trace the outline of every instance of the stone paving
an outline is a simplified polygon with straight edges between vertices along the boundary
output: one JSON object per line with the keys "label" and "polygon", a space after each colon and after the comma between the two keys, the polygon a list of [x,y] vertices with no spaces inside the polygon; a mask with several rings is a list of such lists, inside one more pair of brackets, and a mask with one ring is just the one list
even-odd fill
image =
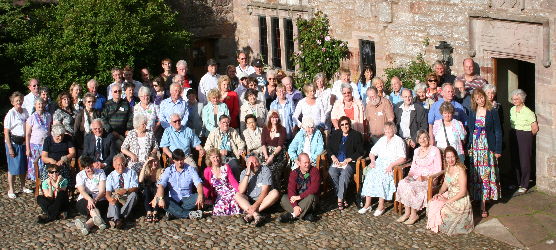
{"label": "stone paving", "polygon": [[9,199],[6,194],[5,171],[0,171],[2,175],[0,206],[0,249],[25,248],[190,248],[197,249],[220,248],[237,248],[241,249],[264,248],[298,249],[317,248],[389,249],[393,248],[462,249],[510,249],[510,245],[475,233],[457,236],[449,236],[433,233],[425,229],[426,220],[422,219],[411,227],[394,221],[398,217],[391,210],[379,217],[374,217],[369,213],[361,216],[354,205],[341,212],[335,209],[329,209],[319,215],[321,219],[314,223],[299,221],[292,224],[282,224],[276,221],[281,212],[272,213],[266,224],[260,228],[244,224],[239,216],[223,217],[207,217],[200,220],[163,220],[157,224],[145,223],[142,217],[127,224],[124,230],[110,229],[103,231],[94,231],[83,237],[75,227],[73,223],[76,214],[74,210],[70,212],[69,219],[52,222],[46,225],[36,224],[36,217],[41,211],[36,203],[32,194],[19,193],[16,199]]}

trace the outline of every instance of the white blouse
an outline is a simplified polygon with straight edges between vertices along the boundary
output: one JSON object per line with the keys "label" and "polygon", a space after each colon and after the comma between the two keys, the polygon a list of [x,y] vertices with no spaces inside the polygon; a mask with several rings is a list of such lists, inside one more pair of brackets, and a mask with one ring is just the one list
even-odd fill
{"label": "white blouse", "polygon": [[23,108],[21,113],[17,112],[15,108],[11,108],[6,115],[4,119],[4,128],[10,130],[10,133],[15,136],[24,136],[25,127],[25,123],[29,116],[28,112]]}
{"label": "white blouse", "polygon": [[301,114],[304,117],[312,117],[314,122],[315,126],[324,126],[326,118],[325,108],[315,99],[315,104],[311,105],[307,104],[306,97],[299,101],[295,109],[293,116],[295,122],[300,129],[302,123],[299,118]]}

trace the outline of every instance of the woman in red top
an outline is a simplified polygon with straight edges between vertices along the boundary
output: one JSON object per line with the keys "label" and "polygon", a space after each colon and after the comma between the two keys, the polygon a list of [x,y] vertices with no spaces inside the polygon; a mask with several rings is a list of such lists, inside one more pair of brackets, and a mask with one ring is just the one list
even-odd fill
{"label": "woman in red top", "polygon": [[221,76],[218,80],[218,87],[221,93],[221,102],[225,103],[229,109],[231,120],[230,126],[236,129],[240,128],[239,127],[239,116],[240,112],[239,99],[237,93],[234,91],[230,90],[231,79],[227,75]]}
{"label": "woman in red top", "polygon": [[286,130],[281,123],[279,113],[275,110],[271,110],[267,118],[267,126],[263,127],[261,135],[262,154],[264,158],[263,161],[263,165],[266,165],[272,171],[273,187],[278,189],[282,187],[282,180],[281,178],[282,168],[287,165],[287,160],[285,156],[286,148],[285,149],[286,135]]}

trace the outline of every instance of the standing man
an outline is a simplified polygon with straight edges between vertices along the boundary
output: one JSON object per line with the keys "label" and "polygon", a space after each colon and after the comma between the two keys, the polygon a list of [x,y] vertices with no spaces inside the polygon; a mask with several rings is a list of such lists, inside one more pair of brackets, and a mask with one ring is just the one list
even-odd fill
{"label": "standing man", "polygon": [[116,147],[118,152],[123,142],[126,131],[133,129],[132,123],[133,119],[133,114],[128,102],[121,97],[122,92],[122,88],[118,85],[114,85],[111,90],[112,100],[106,101],[106,106],[103,110],[101,115],[104,125],[106,131],[112,133],[115,139]]}
{"label": "standing man", "polygon": [[113,83],[110,84],[107,88],[107,94],[108,100],[111,100],[112,98],[111,93],[110,93],[113,86],[116,85],[120,85],[123,90],[124,86],[124,81],[122,69],[118,68],[114,68],[111,70],[111,74],[113,79]]}
{"label": "standing man", "polygon": [[255,59],[253,62],[254,72],[249,75],[249,77],[253,77],[256,78],[258,83],[259,89],[263,89],[267,84],[266,78],[266,74],[264,71],[264,67],[263,63],[261,59]]}
{"label": "standing man", "polygon": [[[332,93],[336,98],[337,102],[339,99],[339,101],[343,100],[342,88],[342,84],[348,84],[353,88],[351,89],[356,90],[358,89],[357,85],[350,80],[351,72],[347,69],[343,68],[341,69],[340,70],[340,79],[335,82],[334,83],[332,89]],[[352,95],[353,95],[353,98],[357,100],[361,100],[358,91],[353,91]]]}
{"label": "standing man", "polygon": [[464,107],[454,99],[454,88],[452,84],[448,83],[444,83],[442,86],[442,98],[439,98],[439,100],[432,104],[429,110],[428,117],[429,130],[430,142],[433,146],[435,141],[434,138],[433,129],[433,125],[435,121],[443,118],[440,110],[440,106],[445,102],[450,102],[454,108],[454,112],[453,117],[457,120],[461,122],[465,125],[467,121],[467,115]]}
{"label": "standing man", "polygon": [[126,157],[122,154],[117,154],[113,160],[114,171],[109,174],[106,180],[106,198],[109,203],[107,217],[111,226],[120,229],[124,226],[124,221],[131,213],[133,208],[138,202],[137,192],[139,189],[138,177],[135,171],[126,167]]}
{"label": "standing man", "polygon": [[471,96],[469,92],[465,89],[465,82],[460,79],[456,79],[454,83],[454,88],[455,94],[454,99],[459,103],[466,109],[466,113],[468,114],[471,109]]}
{"label": "standing man", "polygon": [[139,90],[143,85],[142,83],[133,79],[133,68],[129,67],[131,66],[126,66],[123,71],[124,83],[128,83],[133,84],[134,87],[133,94],[134,97],[138,97],[138,94]]}
{"label": "standing man", "polygon": [[254,73],[255,73],[255,71],[254,67],[249,65],[249,62],[246,53],[242,51],[238,55],[237,60],[239,64],[236,68],[236,75],[239,79],[239,73],[241,72],[248,76]]}
{"label": "standing man", "polygon": [[456,78],[456,80],[460,80],[464,81],[465,87],[468,93],[472,93],[473,90],[477,88],[481,88],[486,84],[488,83],[485,79],[480,76],[475,74],[474,65],[475,64],[472,58],[468,58],[464,59],[463,64],[464,73],[463,75]]}
{"label": "standing man", "polygon": [[441,61],[436,61],[433,66],[433,70],[438,78],[439,79],[439,83],[437,84],[441,85],[444,83],[448,82],[449,83],[454,83],[455,77],[447,72],[446,67]]}
{"label": "standing man", "polygon": [[[198,85],[196,81],[192,75],[188,73],[188,65],[186,61],[184,60],[179,60],[176,64],[177,75],[179,75],[183,78],[181,81],[181,87],[184,88],[190,88],[197,89]],[[176,82],[171,80],[173,79],[172,78],[168,78],[166,82],[166,86],[169,86],[172,82]]]}
{"label": "standing man", "polygon": [[172,79],[174,75],[171,70],[172,64],[173,64],[171,59],[167,58],[164,58],[161,62],[161,66],[163,70],[163,71],[160,75],[161,78],[166,82],[167,82],[169,78],[170,80]]}
{"label": "standing man", "polygon": [[210,90],[218,87],[218,81],[219,75],[215,72],[217,72],[217,62],[213,59],[209,59],[207,62],[207,72],[201,79],[199,83],[198,91],[199,101],[205,105],[206,105],[208,101],[207,99],[207,95]]}
{"label": "standing man", "polygon": [[32,78],[28,81],[27,86],[30,92],[24,98],[22,106],[28,113],[28,114],[32,114],[34,106],[35,100],[39,98],[40,97],[39,88],[39,82],[36,78]]}
{"label": "standing man", "polygon": [[386,98],[378,95],[378,90],[373,86],[367,89],[368,100],[365,111],[365,117],[368,122],[369,133],[368,135],[372,146],[384,135],[384,126],[386,122],[393,122],[394,118],[393,106],[390,101]]}
{"label": "standing man", "polygon": [[394,111],[398,134],[402,138],[403,138],[407,145],[413,149],[417,146],[417,131],[422,129],[426,131],[428,129],[427,116],[426,110],[421,105],[413,103],[413,97],[410,89],[402,89],[402,95],[403,101],[399,103],[394,106]]}
{"label": "standing man", "polygon": [[[94,106],[92,107],[96,110],[102,111],[107,100],[106,98],[96,91],[98,91],[98,82],[94,79],[92,79],[87,82],[87,86],[88,92],[93,94],[94,95],[96,100]],[[110,94],[110,90],[109,88],[108,94]]]}
{"label": "standing man", "polygon": [[397,76],[395,76],[391,78],[391,85],[392,91],[389,96],[389,99],[393,106],[394,105],[403,102],[402,95],[403,85],[399,77]]}
{"label": "standing man", "polygon": [[149,69],[147,68],[142,68],[140,72],[140,75],[142,80],[143,86],[149,87],[151,90],[151,91],[153,90],[152,86],[152,82]]}
{"label": "standing man", "polygon": [[187,101],[182,98],[182,86],[178,83],[172,83],[170,86],[170,97],[162,101],[160,105],[159,119],[161,126],[165,129],[170,126],[171,116],[173,114],[180,114],[181,123],[184,127],[187,125],[189,114]]}

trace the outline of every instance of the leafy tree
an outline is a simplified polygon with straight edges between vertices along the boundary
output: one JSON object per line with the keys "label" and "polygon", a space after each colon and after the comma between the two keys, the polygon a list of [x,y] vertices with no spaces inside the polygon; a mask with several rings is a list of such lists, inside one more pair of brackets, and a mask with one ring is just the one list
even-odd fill
{"label": "leafy tree", "polygon": [[299,67],[295,76],[296,80],[296,87],[300,88],[303,84],[312,82],[314,75],[320,72],[324,72],[329,80],[332,78],[333,74],[337,72],[340,66],[341,60],[349,58],[349,52],[346,42],[332,38],[329,33],[329,19],[320,11],[315,13],[314,17],[307,20],[299,18],[297,21],[299,51],[293,55],[294,64]]}
{"label": "leafy tree", "polygon": [[10,33],[19,40],[7,45],[6,51],[13,60],[20,63],[23,80],[34,77],[51,87],[53,94],[67,89],[74,82],[84,83],[91,78],[97,78],[102,85],[107,85],[112,81],[109,69],[126,65],[142,67],[158,68],[160,60],[164,57],[183,54],[191,35],[175,21],[177,14],[162,0],[59,0],[54,3],[43,3],[23,17],[15,15],[14,21],[27,27],[20,30],[14,30]]}
{"label": "leafy tree", "polygon": [[431,66],[424,61],[423,57],[420,53],[415,59],[411,61],[406,65],[398,67],[387,68],[384,70],[388,80],[385,84],[385,89],[390,89],[390,79],[395,76],[399,77],[403,84],[403,87],[413,89],[416,81],[427,83],[425,79],[427,74],[432,73]]}

